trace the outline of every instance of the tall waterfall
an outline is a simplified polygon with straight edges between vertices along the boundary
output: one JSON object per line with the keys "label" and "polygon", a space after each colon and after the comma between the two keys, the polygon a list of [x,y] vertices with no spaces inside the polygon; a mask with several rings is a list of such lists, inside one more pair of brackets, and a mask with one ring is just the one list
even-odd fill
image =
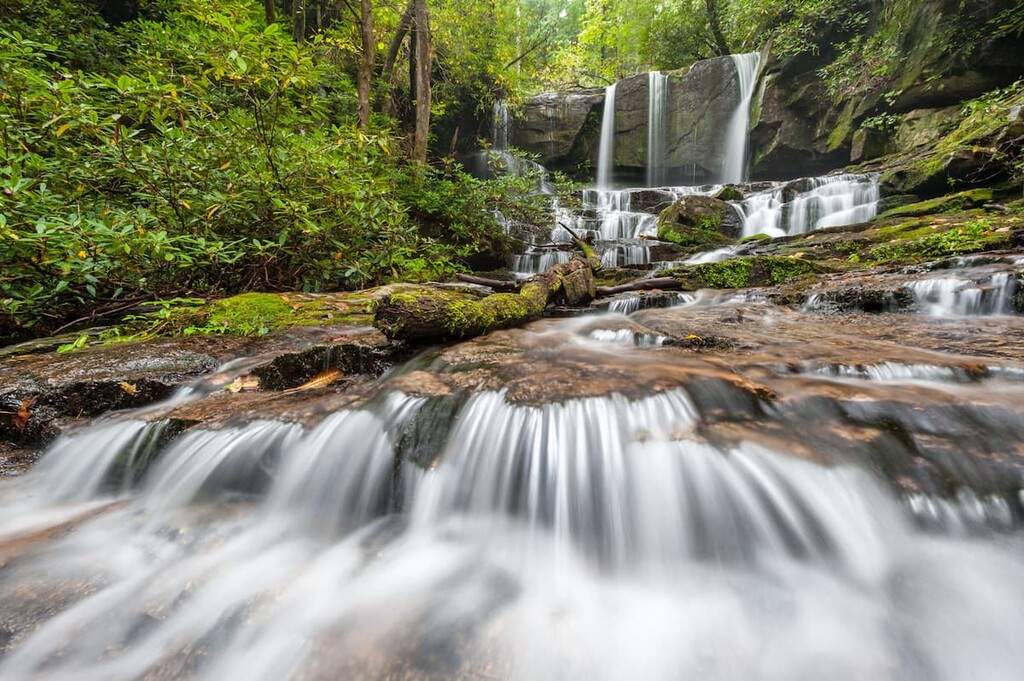
{"label": "tall waterfall", "polygon": [[666,135],[667,87],[668,77],[659,72],[653,71],[648,73],[648,103],[646,185],[651,188],[666,184],[665,170],[666,162]]}
{"label": "tall waterfall", "polygon": [[745,181],[747,156],[750,106],[754,92],[760,59],[759,52],[730,56],[736,69],[739,88],[739,101],[729,122],[724,153],[722,176],[722,183],[736,183]]}
{"label": "tall waterfall", "polygon": [[615,101],[616,83],[606,87],[599,146],[599,153],[597,169],[597,187],[601,189],[607,189],[611,187],[614,162],[615,130]]}
{"label": "tall waterfall", "polygon": [[509,114],[507,101],[498,101],[493,104],[492,121],[492,138],[493,150],[499,152],[504,152],[508,150],[509,142]]}

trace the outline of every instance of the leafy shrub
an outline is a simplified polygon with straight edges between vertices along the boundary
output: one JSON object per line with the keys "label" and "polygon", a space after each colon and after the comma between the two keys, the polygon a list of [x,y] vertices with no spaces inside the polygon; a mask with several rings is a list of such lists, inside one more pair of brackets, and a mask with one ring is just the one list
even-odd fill
{"label": "leafy shrub", "polygon": [[53,326],[70,315],[138,300],[263,288],[315,290],[359,287],[399,277],[425,278],[449,275],[480,249],[501,250],[504,237],[492,214],[499,204],[516,201],[522,188],[514,179],[483,183],[454,168],[439,170],[408,166],[398,142],[387,133],[367,134],[354,128],[354,90],[346,75],[324,56],[333,48],[325,38],[300,48],[275,24],[264,26],[258,3],[197,1],[166,9],[165,19],[138,19],[112,30],[93,28],[118,45],[119,64],[109,70],[74,70],[59,48],[0,27],[0,265],[0,311],[21,326]]}

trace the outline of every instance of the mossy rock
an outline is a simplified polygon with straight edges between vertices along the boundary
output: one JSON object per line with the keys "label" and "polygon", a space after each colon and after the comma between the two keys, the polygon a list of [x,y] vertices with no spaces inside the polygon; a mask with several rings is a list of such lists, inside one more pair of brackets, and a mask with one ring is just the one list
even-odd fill
{"label": "mossy rock", "polygon": [[688,249],[700,250],[718,247],[731,243],[741,232],[740,219],[733,207],[724,201],[711,197],[694,195],[682,197],[659,215],[658,230],[658,239],[670,242]]}
{"label": "mossy rock", "polygon": [[220,333],[243,336],[256,336],[280,329],[315,326],[369,326],[372,321],[371,308],[373,296],[369,290],[359,292],[315,295],[262,293],[247,293],[215,301],[189,315],[189,324],[183,329],[190,333]]}
{"label": "mossy rock", "polygon": [[993,191],[989,188],[979,188],[937,198],[904,205],[893,208],[880,215],[879,219],[903,217],[921,216],[962,211],[983,206],[993,200]]}
{"label": "mossy rock", "polygon": [[734,185],[726,185],[713,195],[713,197],[722,201],[742,201],[745,197],[742,191],[741,191]]}
{"label": "mossy rock", "polygon": [[778,285],[801,277],[830,271],[829,269],[815,262],[794,257],[776,256],[754,256],[735,258],[716,263],[707,263],[686,267],[676,268],[665,273],[680,280],[684,288],[692,290],[702,288],[735,289]]}
{"label": "mossy rock", "polygon": [[739,240],[738,244],[745,244],[755,242],[770,241],[772,237],[770,235],[763,233],[759,233],[757,234],[751,235],[743,238]]}

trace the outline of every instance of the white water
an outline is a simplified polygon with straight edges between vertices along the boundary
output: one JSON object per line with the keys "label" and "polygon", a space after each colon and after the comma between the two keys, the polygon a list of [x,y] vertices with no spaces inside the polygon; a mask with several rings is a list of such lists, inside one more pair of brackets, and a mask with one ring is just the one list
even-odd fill
{"label": "white water", "polygon": [[[1024,661],[1022,546],[1015,533],[988,540],[976,534],[1013,528],[1015,517],[1007,499],[961,491],[951,500],[915,494],[899,504],[864,471],[849,465],[826,466],[748,441],[718,444],[702,429],[715,412],[776,414],[770,401],[751,407],[749,393],[723,379],[631,398],[616,394],[535,405],[512,404],[504,392],[487,391],[429,399],[378,389],[363,406],[330,413],[316,426],[260,421],[189,431],[167,444],[154,435],[170,431],[134,412],[70,434],[52,447],[33,473],[0,486],[0,561],[1,679],[16,681],[123,681],[160,678],[265,680],[358,678],[455,679],[652,679],[765,680],[1016,681]],[[525,341],[557,354],[559,334],[576,334],[563,359],[585,364],[639,359],[637,346],[659,354],[666,339],[634,321],[609,315],[563,321]],[[838,365],[829,380],[946,380],[936,365]],[[70,521],[61,533],[33,538],[36,550],[17,556],[18,540]]]}
{"label": "white water", "polygon": [[668,77],[659,72],[653,71],[648,73],[648,107],[647,132],[646,187],[658,187],[666,184],[667,125],[666,125]]}
{"label": "white water", "polygon": [[751,53],[730,56],[736,70],[739,89],[739,101],[729,121],[726,136],[726,146],[723,153],[722,183],[738,183],[746,180],[746,172],[749,124],[750,120],[750,105],[754,94],[760,60],[760,53]]}
{"label": "white water", "polygon": [[[45,585],[87,585],[18,639],[0,663],[0,677],[12,680],[124,681],[141,678],[240,679],[263,680],[357,678],[642,679],[781,680],[802,679],[945,681],[1015,681],[1024,663],[1020,550],[1016,546],[922,535],[894,501],[857,468],[820,466],[749,444],[720,450],[695,434],[701,415],[686,392],[667,392],[636,400],[613,395],[534,407],[513,405],[498,391],[473,395],[457,412],[433,466],[396,465],[396,449],[425,400],[392,393],[372,410],[340,411],[313,429],[261,422],[223,431],[194,431],[170,447],[142,481],[130,504],[83,524],[48,550],[0,571],[0,595],[9,608],[24,598],[57,598]],[[938,528],[978,517],[983,526],[1005,521],[1005,505],[965,496],[957,503],[912,497],[913,518]],[[50,483],[93,479],[56,449],[45,457],[60,459],[42,476],[17,481],[21,496],[43,495]],[[589,336],[605,345],[634,344],[637,338],[611,332]],[[74,438],[81,455],[91,457],[98,441],[87,430]],[[266,485],[250,484],[255,469],[267,472]]]}
{"label": "white water", "polygon": [[744,221],[743,235],[767,234],[772,237],[800,234],[827,227],[854,224],[868,221],[876,215],[880,192],[877,175],[840,174],[806,179],[799,182],[809,184],[809,189],[796,194],[787,203],[785,187],[779,187],[750,196],[737,204]]}
{"label": "white water", "polygon": [[925,314],[941,317],[1003,315],[1013,313],[1013,300],[1017,287],[1016,277],[1009,273],[1000,272],[979,280],[953,276],[926,279],[911,282],[906,285],[914,294],[919,310]]}
{"label": "white water", "polygon": [[515,256],[513,267],[513,274],[520,277],[526,277],[543,272],[553,266],[559,264],[568,263],[571,259],[571,253],[563,250],[543,250]]}
{"label": "white water", "polygon": [[611,188],[614,163],[615,129],[615,99],[616,83],[606,86],[599,145],[599,153],[597,169],[597,188],[602,189]]}

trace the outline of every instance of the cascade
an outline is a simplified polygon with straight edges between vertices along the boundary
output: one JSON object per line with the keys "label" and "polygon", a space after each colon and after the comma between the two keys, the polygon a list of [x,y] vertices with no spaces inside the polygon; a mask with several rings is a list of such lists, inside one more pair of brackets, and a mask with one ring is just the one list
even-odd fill
{"label": "cascade", "polygon": [[[798,234],[826,227],[866,222],[876,215],[880,193],[877,175],[872,174],[839,174],[795,181],[751,196],[736,204],[744,223],[743,235],[767,234],[773,237]],[[787,202],[787,194],[793,196]]]}
{"label": "cascade", "polygon": [[736,71],[739,90],[739,101],[729,121],[726,136],[726,145],[723,154],[722,183],[738,183],[746,180],[746,171],[749,123],[750,119],[750,105],[754,94],[760,58],[760,53],[748,53],[750,54],[731,55],[731,59]]}
{"label": "cascade", "polygon": [[[849,464],[823,465],[749,440],[729,446],[699,433],[712,413],[750,414],[749,397],[733,383],[703,383],[632,397],[616,394],[519,405],[503,390],[479,390],[462,397],[419,398],[386,388],[366,402],[334,412],[313,426],[255,420],[217,429],[194,429],[141,455],[140,434],[160,426],[127,414],[71,433],[52,447],[34,473],[0,487],[7,520],[0,530],[0,548],[45,522],[61,522],[68,535],[0,570],[0,615],[18,627],[14,612],[31,611],[39,624],[5,637],[0,677],[15,680],[197,679],[386,678],[400,668],[407,678],[471,678],[467,670],[486,669],[493,678],[519,679],[737,678],[874,678],[1014,681],[1024,663],[1021,573],[1024,563],[1018,542],[957,538],[1013,529],[1016,521],[1007,500],[963,491],[951,500],[917,492],[901,505],[865,471]],[[593,320],[561,320],[558,333],[579,339],[562,346],[550,330],[535,332],[546,352],[607,363],[658,351],[665,337]],[[968,380],[936,365],[804,366],[805,380],[888,382]],[[999,421],[982,435],[1012,437],[1024,423]],[[26,606],[40,598],[61,604],[51,611]],[[123,467],[148,462],[127,481]],[[761,418],[799,418],[770,409]],[[122,464],[95,468],[82,463],[117,460]],[[797,421],[782,421],[784,432],[798,432]],[[693,304],[693,298],[680,295],[668,304]],[[57,483],[78,494],[53,493]]]}
{"label": "cascade", "polygon": [[667,149],[666,140],[667,133],[666,122],[668,77],[659,72],[653,71],[648,73],[648,97],[646,187],[658,187],[666,183],[665,171]]}
{"label": "cascade", "polygon": [[599,143],[599,153],[597,169],[597,188],[602,189],[609,189],[612,185],[614,161],[615,131],[615,99],[616,83],[606,87]]}
{"label": "cascade", "polygon": [[1009,273],[999,272],[980,280],[953,276],[923,279],[906,284],[916,299],[918,307],[923,313],[935,316],[983,316],[1013,314],[1013,299],[1017,289],[1017,279]]}

